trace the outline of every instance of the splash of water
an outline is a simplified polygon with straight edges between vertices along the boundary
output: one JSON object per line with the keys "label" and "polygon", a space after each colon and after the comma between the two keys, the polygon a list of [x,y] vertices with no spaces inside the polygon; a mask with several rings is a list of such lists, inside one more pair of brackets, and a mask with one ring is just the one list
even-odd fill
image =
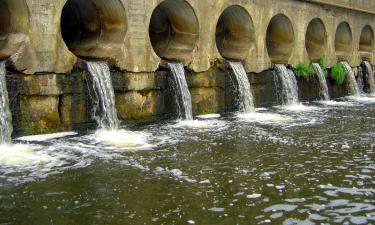
{"label": "splash of water", "polygon": [[275,77],[277,82],[276,86],[281,85],[281,90],[278,90],[277,93],[280,98],[282,102],[282,105],[295,105],[299,104],[298,93],[298,87],[296,78],[293,71],[286,68],[286,66],[282,64],[276,64],[275,67],[276,76]]}
{"label": "splash of water", "polygon": [[184,67],[182,63],[174,63],[170,62],[168,64],[171,70],[172,74],[172,87],[176,95],[176,102],[178,110],[179,118],[182,119],[189,120],[193,120],[192,105],[191,96],[186,79],[185,74]]}
{"label": "splash of water", "polygon": [[[86,64],[88,72],[90,73],[92,77],[94,94],[97,100],[96,105],[94,108],[94,117],[98,124],[99,128],[110,130],[114,130],[118,129],[119,125],[119,120],[117,116],[117,111],[115,105],[115,96],[111,78],[110,70],[108,64],[105,62],[98,61],[92,62],[87,61]],[[98,110],[102,111],[100,115],[95,115]]]}
{"label": "splash of water", "polygon": [[12,123],[12,119],[11,112],[9,108],[9,100],[7,88],[6,83],[6,74],[5,61],[1,61],[0,64],[0,145],[3,144],[7,144],[11,143],[11,135],[13,130]]}
{"label": "splash of water", "polygon": [[351,67],[348,62],[341,62],[344,67],[346,71],[348,83],[348,86],[349,92],[351,96],[355,96],[359,97],[360,95],[360,91],[356,80],[355,77],[354,73]]}
{"label": "splash of water", "polygon": [[321,98],[325,101],[329,101],[330,99],[329,92],[326,80],[325,75],[319,63],[313,63],[314,70],[315,70],[319,81],[320,87],[320,94]]}
{"label": "splash of water", "polygon": [[253,96],[251,90],[251,86],[249,81],[245,70],[241,62],[236,62],[228,61],[229,64],[232,69],[235,76],[238,87],[239,100],[240,104],[240,111],[244,113],[256,112],[255,111],[253,100]]}
{"label": "splash of water", "polygon": [[364,65],[365,65],[367,71],[366,76],[367,74],[366,78],[367,76],[367,81],[370,87],[370,93],[374,95],[375,95],[375,80],[374,73],[372,65],[368,61],[364,61]]}

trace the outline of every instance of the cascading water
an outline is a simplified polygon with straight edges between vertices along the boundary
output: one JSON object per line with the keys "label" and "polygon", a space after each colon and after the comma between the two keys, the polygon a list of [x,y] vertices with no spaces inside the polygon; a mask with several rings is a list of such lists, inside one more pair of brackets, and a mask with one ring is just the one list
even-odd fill
{"label": "cascading water", "polygon": [[360,96],[360,92],[357,81],[356,81],[354,73],[351,67],[348,62],[341,62],[344,67],[346,71],[348,83],[348,86],[350,95],[355,96]]}
{"label": "cascading water", "polygon": [[[119,128],[119,122],[115,105],[115,96],[111,78],[109,66],[106,62],[95,61],[90,62],[86,61],[87,71],[92,75],[93,88],[96,101],[96,107],[94,107],[94,117],[98,124],[99,128],[107,130],[115,130]],[[100,115],[96,115],[98,110],[100,110]]]}
{"label": "cascading water", "polygon": [[313,63],[314,70],[315,70],[318,77],[319,82],[320,86],[320,94],[321,98],[325,101],[329,101],[330,99],[329,92],[327,84],[325,75],[322,68],[321,67],[319,63]]}
{"label": "cascading water", "polygon": [[277,93],[282,102],[282,105],[295,105],[299,104],[298,93],[298,87],[296,78],[293,71],[286,68],[286,66],[282,64],[276,64],[275,67],[276,74],[275,78],[278,78],[276,86],[281,85],[281,90]]}
{"label": "cascading water", "polygon": [[184,67],[182,63],[174,63],[170,62],[168,64],[171,70],[172,74],[172,83],[173,83],[172,87],[176,95],[176,102],[178,109],[179,118],[182,119],[189,120],[193,120],[192,106],[191,95],[186,80]]}
{"label": "cascading water", "polygon": [[368,61],[364,61],[364,65],[365,65],[367,71],[366,72],[367,83],[369,84],[370,92],[370,93],[374,95],[375,93],[375,80],[374,73],[372,65]]}
{"label": "cascading water", "polygon": [[238,92],[239,96],[240,108],[241,112],[248,113],[255,112],[255,110],[253,100],[253,96],[251,90],[250,82],[249,81],[245,70],[241,62],[236,62],[228,61],[229,64],[232,69],[236,79],[238,86]]}
{"label": "cascading water", "polygon": [[365,86],[364,79],[363,79],[365,75],[366,71],[360,66],[358,69],[358,74],[357,83],[361,94],[363,94],[365,89]]}
{"label": "cascading water", "polygon": [[7,144],[11,143],[11,135],[13,130],[12,125],[12,118],[11,113],[9,107],[9,100],[8,93],[6,85],[6,74],[5,61],[1,61],[0,64],[0,145],[5,144]]}

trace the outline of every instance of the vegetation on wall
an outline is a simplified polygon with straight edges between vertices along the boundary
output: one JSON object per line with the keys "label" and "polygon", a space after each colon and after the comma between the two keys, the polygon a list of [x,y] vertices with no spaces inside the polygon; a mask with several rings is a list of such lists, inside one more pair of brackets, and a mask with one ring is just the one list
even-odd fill
{"label": "vegetation on wall", "polygon": [[340,63],[338,63],[334,65],[331,70],[331,77],[335,83],[335,84],[340,85],[342,85],[344,83],[346,76],[346,72],[344,66]]}
{"label": "vegetation on wall", "polygon": [[305,78],[309,78],[311,76],[315,74],[315,71],[312,65],[308,62],[302,62],[297,65],[294,71],[295,71],[296,76]]}

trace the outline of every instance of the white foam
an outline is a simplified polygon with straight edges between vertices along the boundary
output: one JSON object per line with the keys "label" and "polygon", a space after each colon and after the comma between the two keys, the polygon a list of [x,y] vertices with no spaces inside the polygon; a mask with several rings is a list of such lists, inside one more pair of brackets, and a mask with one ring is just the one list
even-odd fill
{"label": "white foam", "polygon": [[187,128],[206,129],[218,127],[221,127],[225,125],[225,122],[216,120],[180,120],[182,121],[178,121],[178,123],[174,125],[174,127],[179,128]]}
{"label": "white foam", "polygon": [[50,140],[64,137],[77,135],[77,133],[75,132],[63,132],[59,133],[56,133],[41,135],[26,136],[15,139],[21,141],[34,142],[41,142]]}
{"label": "white foam", "polygon": [[284,123],[292,121],[293,119],[289,117],[283,116],[278,114],[268,113],[240,113],[242,114],[237,114],[237,116],[238,118],[250,121],[259,122],[265,122],[280,123]]}
{"label": "white foam", "polygon": [[282,109],[282,110],[298,112],[304,112],[318,110],[318,107],[308,106],[301,104],[295,104],[293,105],[287,105],[279,107]]}
{"label": "white foam", "polygon": [[143,132],[136,132],[124,130],[99,130],[94,134],[94,138],[98,141],[106,145],[124,149],[146,149],[152,147],[152,145],[148,143],[148,140],[151,136],[151,134]]}
{"label": "white foam", "polygon": [[205,114],[207,115],[202,115],[196,116],[197,118],[204,119],[216,119],[221,117],[221,115],[219,114]]}
{"label": "white foam", "polygon": [[52,157],[45,153],[41,152],[37,152],[31,147],[27,145],[21,145],[19,144],[15,145],[0,145],[0,167],[10,167],[25,168],[25,167],[29,168],[35,166],[41,167],[41,165],[46,164],[55,164],[58,160]]}
{"label": "white foam", "polygon": [[375,103],[375,97],[365,96],[348,96],[347,98],[350,100],[362,103]]}
{"label": "white foam", "polygon": [[354,104],[350,102],[343,101],[337,102],[339,101],[319,101],[320,104],[331,106],[341,106],[345,107],[354,106]]}

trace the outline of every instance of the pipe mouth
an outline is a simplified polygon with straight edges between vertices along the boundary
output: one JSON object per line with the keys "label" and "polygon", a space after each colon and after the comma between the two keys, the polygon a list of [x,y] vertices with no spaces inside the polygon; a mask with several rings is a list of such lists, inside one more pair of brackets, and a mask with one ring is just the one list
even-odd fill
{"label": "pipe mouth", "polygon": [[360,38],[359,49],[360,55],[363,61],[372,61],[373,57],[374,45],[374,33],[372,27],[368,25],[366,25],[362,30]]}
{"label": "pipe mouth", "polygon": [[120,0],[87,0],[83,1],[79,0],[68,0],[64,6],[61,16],[61,34],[64,41],[71,52],[77,56],[81,57],[104,58],[113,55],[112,50],[120,47],[123,43],[126,31],[126,19],[125,10]]}
{"label": "pipe mouth", "polygon": [[216,28],[216,45],[220,54],[224,58],[232,60],[244,60],[248,55],[251,48],[255,46],[255,35],[253,22],[250,16],[246,10],[243,7],[236,5],[228,7],[224,10],[219,19]]}
{"label": "pipe mouth", "polygon": [[335,38],[335,45],[336,55],[339,61],[349,61],[353,49],[352,45],[353,37],[352,39],[352,34],[350,26],[347,22],[341,22],[337,28]]}
{"label": "pipe mouth", "polygon": [[[29,18],[28,13],[28,9],[27,5],[24,0],[0,0],[0,57],[1,59],[10,57],[10,55],[18,50],[19,45],[9,46],[9,35],[28,30],[28,22]],[[6,48],[6,53],[2,51]]]}
{"label": "pipe mouth", "polygon": [[172,61],[187,61],[191,56],[198,40],[199,36],[199,22],[193,9],[185,0],[165,0],[155,8],[152,14],[149,26],[149,36],[154,51],[160,58]]}
{"label": "pipe mouth", "polygon": [[287,64],[292,54],[294,47],[295,40],[293,27],[291,22],[289,18],[282,14],[278,14],[272,18],[268,26],[267,30],[266,39],[266,43],[268,54],[272,63]]}
{"label": "pipe mouth", "polygon": [[311,21],[307,28],[305,39],[305,45],[310,61],[318,61],[320,57],[324,56],[326,55],[327,47],[327,35],[325,27],[323,23],[320,18],[316,18],[312,20]]}

